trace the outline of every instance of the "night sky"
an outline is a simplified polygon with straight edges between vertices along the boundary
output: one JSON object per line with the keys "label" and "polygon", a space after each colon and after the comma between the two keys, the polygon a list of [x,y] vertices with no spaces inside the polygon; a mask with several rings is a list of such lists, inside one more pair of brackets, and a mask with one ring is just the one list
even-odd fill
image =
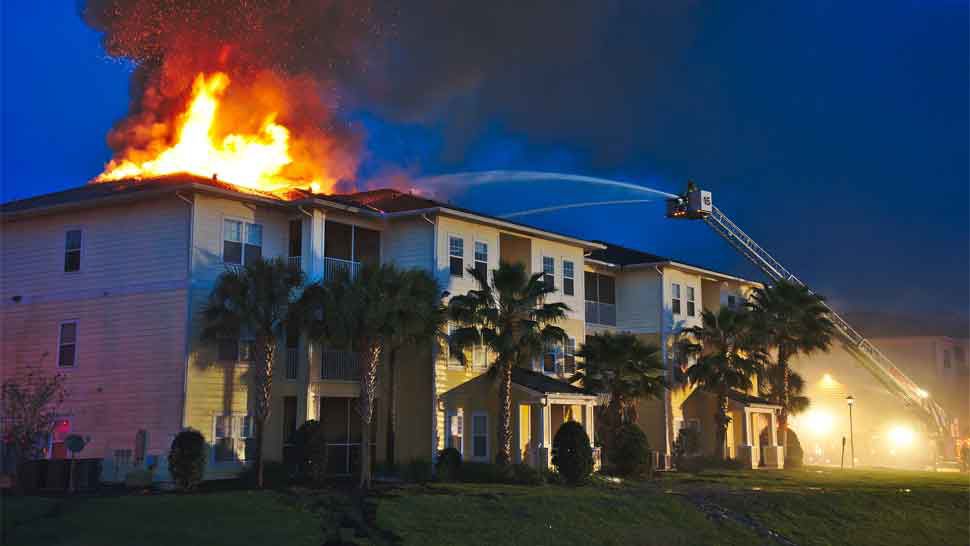
{"label": "night sky", "polygon": [[[511,169],[566,172],[613,178],[675,192],[690,178],[714,192],[715,203],[766,248],[839,309],[942,317],[967,316],[970,238],[968,176],[970,62],[968,58],[970,15],[966,1],[693,3],[681,8],[655,7],[661,2],[595,3],[598,9],[540,6],[523,10],[514,2],[496,2],[488,11],[429,0],[378,16],[398,31],[366,77],[346,77],[341,118],[364,136],[361,182],[397,172],[420,176],[472,170]],[[131,64],[105,55],[99,34],[84,24],[73,1],[38,9],[35,2],[3,1],[3,112],[2,201],[78,186],[98,174],[111,155],[104,136],[127,109]],[[758,274],[703,224],[664,220],[662,202],[570,210],[520,218],[537,225],[589,238],[602,239],[756,278]],[[646,197],[573,183],[509,183],[450,194],[455,203],[499,214],[552,204]]]}

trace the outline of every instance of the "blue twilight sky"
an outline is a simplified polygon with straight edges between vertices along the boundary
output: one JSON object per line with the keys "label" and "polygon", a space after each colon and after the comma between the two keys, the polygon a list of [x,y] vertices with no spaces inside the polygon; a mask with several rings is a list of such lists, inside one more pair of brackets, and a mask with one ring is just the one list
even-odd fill
{"label": "blue twilight sky", "polygon": [[[689,177],[711,190],[719,207],[839,309],[967,316],[970,230],[968,223],[969,14],[965,1],[883,2],[802,2],[686,3],[682,9],[659,8],[650,1],[623,7],[610,1],[579,35],[531,12],[513,26],[515,50],[503,41],[502,21],[484,35],[496,49],[480,63],[468,36],[432,23],[431,14],[403,13],[401,27],[427,23],[422,52],[432,40],[456,40],[470,51],[476,75],[436,96],[413,71],[388,72],[388,95],[355,101],[341,116],[362,130],[365,153],[361,179],[397,169],[416,175],[490,169],[545,170],[609,177],[677,192]],[[98,34],[83,24],[74,2],[38,3],[12,0],[2,4],[2,201],[78,186],[98,173],[110,156],[104,135],[127,110],[130,64],[106,57]],[[603,239],[745,275],[757,274],[702,224],[666,222],[661,202],[560,211],[520,219],[583,237]],[[509,183],[471,189],[450,198],[463,205],[494,213],[559,204],[644,196],[571,183]],[[397,56],[429,66],[430,73],[454,59],[415,55],[403,38]],[[437,99],[415,113],[410,93],[416,90]],[[439,41],[436,56],[456,49]]]}

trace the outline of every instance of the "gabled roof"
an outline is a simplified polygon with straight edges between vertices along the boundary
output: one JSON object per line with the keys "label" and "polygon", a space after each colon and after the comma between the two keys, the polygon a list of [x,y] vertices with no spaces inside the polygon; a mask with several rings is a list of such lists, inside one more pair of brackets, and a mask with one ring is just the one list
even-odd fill
{"label": "gabled roof", "polygon": [[540,373],[518,366],[512,366],[512,382],[533,391],[543,394],[569,394],[590,395],[592,394],[583,389]]}
{"label": "gabled roof", "polygon": [[601,241],[593,241],[605,245],[605,248],[594,250],[587,255],[587,260],[598,262],[623,268],[632,268],[640,266],[669,264],[695,270],[701,272],[728,278],[744,282],[759,284],[759,283],[731,274],[719,271],[703,266],[693,264],[679,260],[654,254],[639,250]]}

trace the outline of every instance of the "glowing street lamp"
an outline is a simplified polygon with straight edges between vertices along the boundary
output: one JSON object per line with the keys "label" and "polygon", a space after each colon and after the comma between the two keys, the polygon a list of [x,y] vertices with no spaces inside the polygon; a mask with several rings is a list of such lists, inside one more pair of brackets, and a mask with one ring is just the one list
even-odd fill
{"label": "glowing street lamp", "polygon": [[854,451],[854,436],[853,425],[852,408],[855,401],[854,397],[851,394],[846,397],[846,402],[848,406],[849,411],[850,425],[850,445],[851,463],[853,469],[854,467],[855,460]]}

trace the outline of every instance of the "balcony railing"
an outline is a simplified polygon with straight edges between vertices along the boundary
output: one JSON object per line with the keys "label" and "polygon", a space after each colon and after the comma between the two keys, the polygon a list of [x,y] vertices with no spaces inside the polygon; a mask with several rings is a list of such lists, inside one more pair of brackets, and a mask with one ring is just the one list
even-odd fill
{"label": "balcony railing", "polygon": [[286,379],[292,380],[298,378],[299,360],[299,352],[298,348],[291,347],[286,349],[285,375]]}
{"label": "balcony railing", "polygon": [[602,303],[593,301],[585,301],[585,322],[592,324],[599,324],[603,325],[616,326],[616,313],[615,304]]}
{"label": "balcony railing", "polygon": [[323,350],[321,353],[321,379],[329,380],[355,381],[359,380],[359,357],[358,353],[348,351],[330,350]]}
{"label": "balcony railing", "polygon": [[324,257],[324,279],[327,280],[335,278],[338,272],[344,271],[348,273],[351,278],[355,278],[359,271],[361,265],[360,262],[328,257]]}
{"label": "balcony railing", "polygon": [[289,256],[287,259],[287,265],[291,268],[295,270],[300,270],[302,266],[301,261],[301,256]]}

